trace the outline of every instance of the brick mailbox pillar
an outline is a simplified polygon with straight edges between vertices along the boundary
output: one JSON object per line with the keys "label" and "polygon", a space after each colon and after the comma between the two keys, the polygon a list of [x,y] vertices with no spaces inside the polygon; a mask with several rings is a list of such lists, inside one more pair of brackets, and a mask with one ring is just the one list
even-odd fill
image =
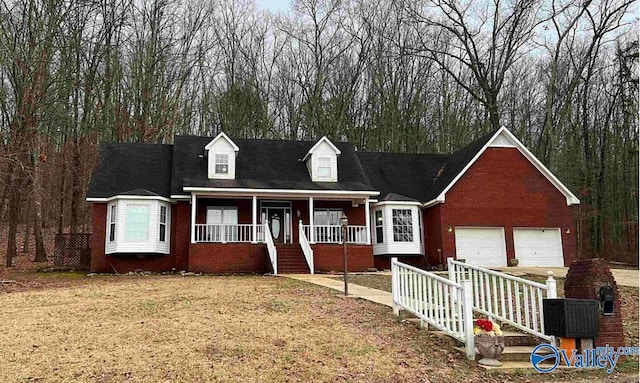
{"label": "brick mailbox pillar", "polygon": [[621,307],[618,288],[614,278],[606,262],[601,260],[579,260],[572,263],[566,276],[564,289],[566,298],[585,299],[591,299],[600,300],[599,292],[601,287],[607,285],[612,286],[615,295],[613,315],[604,315],[600,309],[599,318],[599,336],[594,341],[594,347],[608,345],[616,348],[620,346],[624,346],[624,335],[623,331]]}

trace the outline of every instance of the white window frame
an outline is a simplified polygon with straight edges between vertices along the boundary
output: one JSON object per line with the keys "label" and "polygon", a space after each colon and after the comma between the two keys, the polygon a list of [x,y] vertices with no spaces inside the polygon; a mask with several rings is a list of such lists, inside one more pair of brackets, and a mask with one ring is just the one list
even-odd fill
{"label": "white window frame", "polygon": [[[145,242],[149,240],[149,235],[151,220],[151,208],[149,204],[145,203],[127,203],[125,209],[124,240],[128,242]],[[130,209],[134,209],[136,208],[144,208],[146,211],[146,227],[144,231],[145,235],[144,238],[140,237],[140,238],[133,237],[133,238],[129,236],[130,232],[130,227],[129,225],[133,223],[130,214],[131,214]],[[136,233],[142,233],[142,230],[137,230]],[[141,224],[143,222],[134,222],[137,224]]]}
{"label": "white window frame", "polygon": [[117,204],[109,204],[108,221],[108,234],[107,238],[109,243],[115,242],[117,238]]}
{"label": "white window frame", "polygon": [[[165,243],[167,239],[167,231],[168,211],[168,207],[163,205],[159,205],[158,219],[159,225],[158,242]],[[162,214],[164,210],[164,215]]]}
{"label": "white window frame", "polygon": [[[330,179],[332,176],[332,169],[331,158],[329,157],[323,156],[317,158],[318,165],[317,168],[317,174],[318,178],[326,179]],[[323,171],[327,171],[324,174]]]}
{"label": "white window frame", "polygon": [[[394,208],[392,211],[392,222],[393,242],[404,242],[408,243],[414,241],[413,218],[413,210],[409,208],[409,209]],[[397,223],[396,220],[401,218],[396,215],[401,211],[406,214],[408,211],[408,222],[403,222]]]}
{"label": "white window frame", "polygon": [[[384,220],[383,211],[381,210],[375,210],[374,213],[375,242],[376,244],[380,244],[384,243]],[[378,218],[378,213],[379,215],[379,221]],[[380,236],[379,233],[379,229],[380,231]]]}
{"label": "white window frame", "polygon": [[[214,166],[214,170],[215,174],[220,175],[228,175],[229,173],[229,155],[225,153],[216,153],[215,156]],[[224,170],[226,171],[222,171],[222,167]],[[221,167],[221,169],[218,168]]]}

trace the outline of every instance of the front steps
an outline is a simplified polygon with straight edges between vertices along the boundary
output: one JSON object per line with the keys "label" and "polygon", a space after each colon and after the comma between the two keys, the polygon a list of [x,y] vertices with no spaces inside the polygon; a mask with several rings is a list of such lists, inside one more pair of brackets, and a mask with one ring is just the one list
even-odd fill
{"label": "front steps", "polygon": [[[531,335],[512,330],[503,330],[503,335],[505,339],[505,348],[499,360],[503,365],[499,367],[492,367],[480,365],[477,366],[489,371],[501,372],[518,371],[530,371],[535,372],[530,361],[531,352],[536,346],[544,341]],[[460,345],[459,342],[444,332],[434,329],[429,326],[429,332],[448,342],[458,351],[464,356],[465,352],[464,345]],[[420,320],[414,317],[405,319],[413,323],[417,326],[420,326]],[[565,371],[571,371],[571,369],[561,365],[557,369]],[[476,355],[476,360],[480,359],[480,355]]]}
{"label": "front steps", "polygon": [[305,259],[303,252],[299,244],[275,244],[277,251],[278,274],[309,274],[310,271]]}

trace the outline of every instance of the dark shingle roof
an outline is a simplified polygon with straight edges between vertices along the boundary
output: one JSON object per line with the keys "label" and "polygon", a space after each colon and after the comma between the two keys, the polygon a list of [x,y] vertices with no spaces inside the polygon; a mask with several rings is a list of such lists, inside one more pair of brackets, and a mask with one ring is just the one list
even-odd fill
{"label": "dark shingle roof", "polygon": [[497,131],[493,131],[479,138],[460,150],[452,154],[434,179],[427,192],[423,198],[423,202],[428,202],[438,197],[438,196],[469,163],[478,152],[483,148],[496,132]]}
{"label": "dark shingle roof", "polygon": [[494,131],[478,139],[452,155],[440,154],[381,153],[377,152],[358,152],[357,154],[373,187],[380,192],[380,201],[409,201],[414,200],[427,203],[437,197],[453,180],[485,145],[495,133]]}
{"label": "dark shingle roof", "polygon": [[344,142],[334,143],[342,153],[338,157],[338,182],[312,182],[306,164],[301,160],[316,141],[300,141],[245,139],[232,139],[240,149],[236,161],[236,180],[212,180],[207,178],[207,160],[204,149],[213,137],[187,136],[176,136],[173,145],[134,143],[110,143],[102,145],[99,164],[94,174],[87,194],[87,198],[103,198],[118,195],[161,196],[184,195],[183,187],[197,187],[319,190],[379,191],[381,201],[410,201],[427,202],[437,197],[466,166],[496,132],[491,132],[451,155],[363,152],[357,152],[352,144]]}
{"label": "dark shingle roof", "polygon": [[316,142],[308,141],[269,140],[255,139],[231,139],[239,148],[236,164],[236,178],[232,180],[212,180],[207,178],[207,161],[204,148],[212,139],[211,137],[185,136],[175,136],[173,154],[174,162],[171,188],[172,194],[184,194],[182,188],[187,186],[196,187],[275,189],[337,190],[368,191],[374,190],[356,156],[355,149],[351,143],[340,142],[334,143],[342,153],[338,157],[338,183],[323,182],[312,182],[306,164],[301,160]]}
{"label": "dark shingle roof", "polygon": [[423,201],[429,187],[449,156],[445,155],[371,152],[358,152],[358,156],[373,187],[380,192],[380,200],[397,200],[393,195],[401,195],[417,201]]}
{"label": "dark shingle roof", "polygon": [[100,161],[93,175],[87,194],[87,198],[106,198],[116,195],[157,195],[170,198],[170,186],[172,146],[159,144],[137,143],[106,143],[101,146],[100,155]]}

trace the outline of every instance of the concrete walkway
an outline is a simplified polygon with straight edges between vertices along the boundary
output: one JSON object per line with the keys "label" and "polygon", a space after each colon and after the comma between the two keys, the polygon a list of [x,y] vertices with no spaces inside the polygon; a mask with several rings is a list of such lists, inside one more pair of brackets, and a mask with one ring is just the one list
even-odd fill
{"label": "concrete walkway", "polygon": [[[555,278],[565,278],[569,267],[530,267],[518,266],[516,267],[508,267],[492,268],[503,272],[512,273],[522,273],[547,276],[548,271],[553,271]],[[638,270],[618,269],[610,269],[615,279],[617,284],[622,286],[639,287],[640,283],[640,273]]]}
{"label": "concrete walkway", "polygon": [[[348,288],[350,297],[355,297],[367,300],[372,302],[390,307],[392,307],[392,293],[349,283]],[[325,287],[344,293],[344,283],[342,280],[334,279],[326,275],[294,274],[279,274],[282,276],[306,282]],[[339,277],[337,274],[331,277]]]}

